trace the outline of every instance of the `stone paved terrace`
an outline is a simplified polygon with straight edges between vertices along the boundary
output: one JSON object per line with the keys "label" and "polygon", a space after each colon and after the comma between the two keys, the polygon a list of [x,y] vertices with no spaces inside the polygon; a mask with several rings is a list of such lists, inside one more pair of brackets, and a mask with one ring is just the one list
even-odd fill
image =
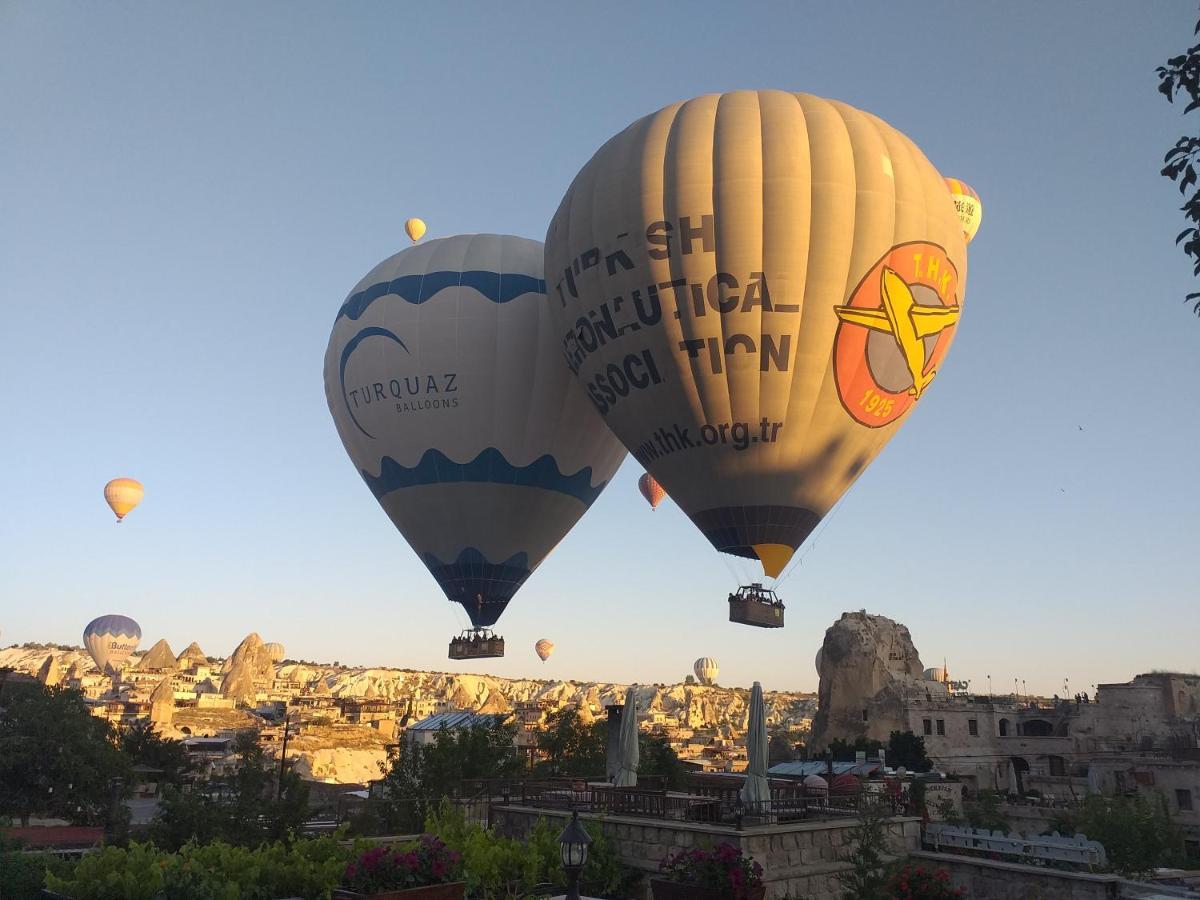
{"label": "stone paved terrace", "polygon": [[[606,833],[614,842],[621,862],[649,874],[655,873],[663,857],[676,850],[728,842],[736,845],[763,865],[767,900],[791,896],[815,900],[840,900],[842,893],[835,875],[848,867],[842,860],[852,850],[849,833],[856,823],[854,818],[811,820],[775,825],[744,825],[740,828],[700,823],[581,812],[580,817],[590,834]],[[571,813],[564,809],[552,809],[514,804],[500,804],[492,806],[491,825],[501,833],[519,839],[526,837],[540,817],[564,825]],[[919,848],[920,842],[920,819],[899,816],[890,820],[888,828],[894,853],[904,855]]]}

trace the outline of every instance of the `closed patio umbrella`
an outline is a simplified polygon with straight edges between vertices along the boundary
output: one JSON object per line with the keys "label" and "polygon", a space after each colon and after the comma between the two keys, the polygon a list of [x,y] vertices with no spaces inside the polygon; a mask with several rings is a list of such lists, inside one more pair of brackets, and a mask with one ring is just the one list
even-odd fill
{"label": "closed patio umbrella", "polygon": [[749,725],[747,733],[747,751],[748,763],[745,780],[739,794],[741,801],[762,815],[769,811],[770,789],[767,773],[768,763],[768,740],[763,695],[761,684],[755,681],[751,693],[749,712]]}
{"label": "closed patio umbrella", "polygon": [[638,731],[636,709],[635,687],[631,685],[627,691],[621,718],[618,751],[618,768],[612,784],[617,787],[635,787],[637,783],[637,772],[639,761]]}

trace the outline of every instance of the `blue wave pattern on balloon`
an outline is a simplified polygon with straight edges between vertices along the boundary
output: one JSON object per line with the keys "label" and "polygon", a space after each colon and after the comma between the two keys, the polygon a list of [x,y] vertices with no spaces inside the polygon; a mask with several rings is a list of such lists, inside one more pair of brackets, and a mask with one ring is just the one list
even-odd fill
{"label": "blue wave pattern on balloon", "polygon": [[119,615],[107,615],[95,619],[86,626],[83,633],[85,637],[92,634],[103,635],[107,634],[115,637],[136,638],[140,640],[142,633],[139,625],[127,617]]}
{"label": "blue wave pattern on balloon", "polygon": [[506,303],[527,293],[546,294],[545,280],[519,273],[501,273],[482,270],[438,271],[417,275],[404,275],[392,280],[371,285],[351,295],[340,308],[335,322],[343,317],[356,321],[376,299],[395,294],[411,304],[421,304],[449,287],[468,287],[495,303]]}
{"label": "blue wave pattern on balloon", "polygon": [[513,596],[531,573],[527,553],[519,552],[507,559],[496,563],[490,562],[478,548],[465,547],[453,562],[444,562],[432,553],[424,553],[423,561],[449,600],[461,604],[476,628],[494,625]]}
{"label": "blue wave pattern on balloon", "polygon": [[562,474],[553,456],[545,454],[526,466],[517,467],[510,463],[497,448],[489,447],[480,452],[472,461],[457,464],[436,448],[427,449],[415,467],[405,467],[389,456],[382,457],[380,475],[374,476],[364,470],[360,473],[373,494],[380,499],[393,491],[413,486],[464,482],[502,484],[540,488],[573,496],[588,508],[605,487],[606,482],[593,487],[591,483],[592,468],[588,466],[571,475]]}

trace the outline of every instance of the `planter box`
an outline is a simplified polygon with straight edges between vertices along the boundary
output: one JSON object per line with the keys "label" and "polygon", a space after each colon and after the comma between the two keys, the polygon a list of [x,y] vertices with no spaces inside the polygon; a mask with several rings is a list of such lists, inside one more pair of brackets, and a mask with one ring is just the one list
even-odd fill
{"label": "planter box", "polygon": [[[719,889],[703,888],[683,883],[652,878],[650,882],[654,900],[734,900],[734,894]],[[746,891],[746,900],[762,900],[765,894],[765,884]]]}
{"label": "planter box", "polygon": [[448,883],[369,894],[363,894],[342,889],[334,889],[331,896],[333,900],[465,900],[465,882]]}

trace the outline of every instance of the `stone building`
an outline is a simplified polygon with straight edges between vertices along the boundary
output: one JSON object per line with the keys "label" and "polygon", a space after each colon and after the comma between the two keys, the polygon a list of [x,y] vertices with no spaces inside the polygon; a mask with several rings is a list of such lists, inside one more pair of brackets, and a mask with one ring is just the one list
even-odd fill
{"label": "stone building", "polygon": [[818,752],[836,738],[852,741],[861,736],[886,742],[892,731],[911,731],[924,739],[927,752],[937,769],[960,776],[972,788],[1077,800],[1088,793],[1148,792],[1160,796],[1190,839],[1200,841],[1200,676],[1170,673],[1140,674],[1128,682],[1097,685],[1097,696],[1047,699],[1002,695],[979,695],[957,688],[944,671],[923,669],[907,628],[883,617],[848,612],[828,630],[818,661],[820,674],[819,707],[808,747]]}

